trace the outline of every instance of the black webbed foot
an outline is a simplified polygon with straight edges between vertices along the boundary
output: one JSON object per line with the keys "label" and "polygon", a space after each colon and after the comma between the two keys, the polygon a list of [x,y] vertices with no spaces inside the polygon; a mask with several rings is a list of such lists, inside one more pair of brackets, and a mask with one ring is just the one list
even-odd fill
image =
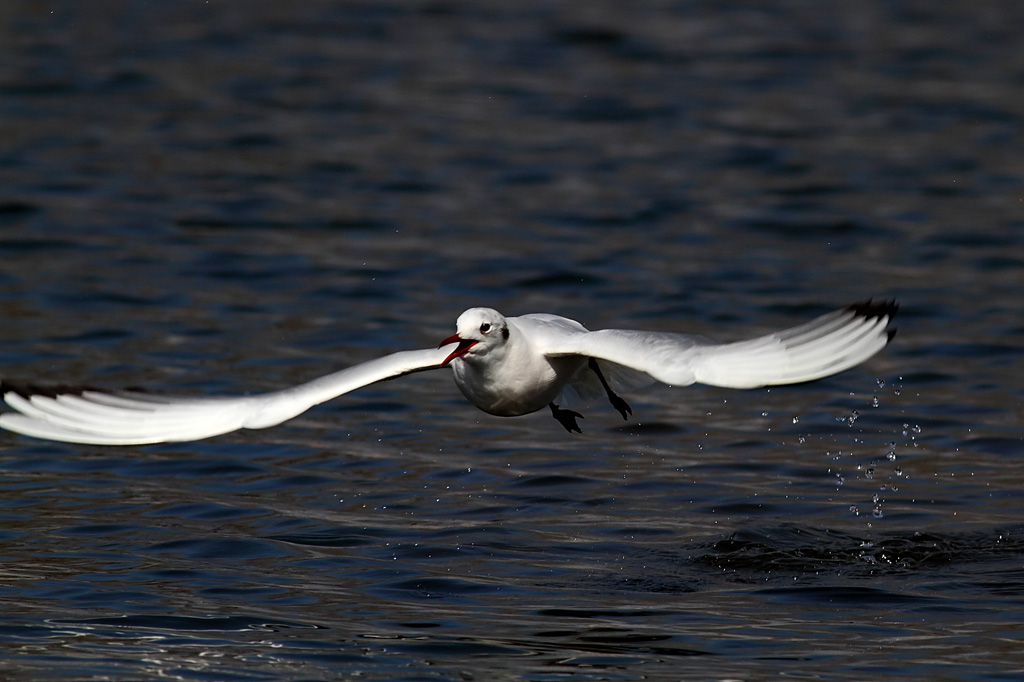
{"label": "black webbed foot", "polygon": [[552,412],[552,416],[570,433],[574,432],[583,433],[576,421],[577,418],[584,418],[583,415],[577,412],[561,408],[552,402],[549,406]]}
{"label": "black webbed foot", "polygon": [[632,409],[626,401],[616,394],[610,393],[608,397],[611,404],[622,416],[624,420],[628,420],[628,416],[632,414]]}
{"label": "black webbed foot", "polygon": [[632,414],[632,410],[628,403],[613,391],[603,375],[597,362],[594,358],[590,358],[588,364],[589,368],[595,372],[603,387],[612,406],[620,413],[624,420],[628,420],[628,416]]}

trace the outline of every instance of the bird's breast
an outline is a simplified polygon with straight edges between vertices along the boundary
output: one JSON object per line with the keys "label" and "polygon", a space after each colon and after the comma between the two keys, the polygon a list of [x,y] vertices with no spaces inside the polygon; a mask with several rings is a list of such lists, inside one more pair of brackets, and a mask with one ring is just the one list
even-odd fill
{"label": "bird's breast", "polygon": [[462,394],[479,409],[497,416],[517,416],[530,413],[544,408],[555,399],[570,380],[585,364],[584,360],[577,358],[542,358],[540,362],[520,363],[498,363],[491,365],[482,365],[459,361],[451,363],[455,381]]}

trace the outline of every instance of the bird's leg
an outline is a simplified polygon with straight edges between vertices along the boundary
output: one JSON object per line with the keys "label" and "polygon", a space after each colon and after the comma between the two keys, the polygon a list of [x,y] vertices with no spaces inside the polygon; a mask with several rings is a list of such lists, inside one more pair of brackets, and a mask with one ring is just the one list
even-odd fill
{"label": "bird's leg", "polygon": [[596,374],[602,385],[612,406],[621,414],[624,420],[628,419],[628,416],[632,414],[631,408],[626,401],[616,394],[611,388],[602,373],[595,358],[589,358],[588,366]]}
{"label": "bird's leg", "polygon": [[577,412],[561,408],[553,402],[548,405],[552,412],[552,416],[569,432],[583,433],[576,421],[577,418],[583,418],[583,415]]}

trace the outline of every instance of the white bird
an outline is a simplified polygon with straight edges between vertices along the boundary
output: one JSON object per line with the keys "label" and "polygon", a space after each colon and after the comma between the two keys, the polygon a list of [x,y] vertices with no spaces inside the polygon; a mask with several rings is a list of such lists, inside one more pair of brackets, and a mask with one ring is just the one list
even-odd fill
{"label": "white bird", "polygon": [[574,394],[587,399],[604,394],[625,419],[633,412],[616,391],[656,382],[679,386],[700,383],[719,387],[748,388],[804,382],[832,375],[865,361],[887,345],[895,332],[887,327],[899,308],[895,301],[875,302],[868,300],[831,312],[799,326],[744,341],[720,344],[695,335],[615,329],[589,331],[577,321],[551,314],[531,314],[507,318],[490,308],[472,308],[459,315],[455,334],[443,340],[437,349],[402,351],[359,364],[297,386],[263,394],[226,397],[163,396],[134,389],[112,391],[64,386],[44,387],[0,381],[3,398],[16,412],[0,414],[0,427],[32,437],[85,444],[121,445],[198,440],[244,428],[257,429],[277,425],[327,400],[380,381],[423,370],[451,367],[456,385],[470,402],[485,412],[500,416],[520,416],[550,407],[553,416],[569,431],[580,431],[576,419],[582,416],[555,403]]}

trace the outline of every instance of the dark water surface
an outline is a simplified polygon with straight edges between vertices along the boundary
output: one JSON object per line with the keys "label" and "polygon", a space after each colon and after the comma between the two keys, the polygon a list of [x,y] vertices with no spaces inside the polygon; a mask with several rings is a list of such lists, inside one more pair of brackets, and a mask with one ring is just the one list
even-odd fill
{"label": "dark water surface", "polygon": [[389,351],[437,344],[466,306],[564,313],[589,325],[696,331],[728,339],[789,325],[868,295],[903,301],[896,343],[862,367],[810,385],[745,392],[658,388],[629,396],[636,418],[626,424],[605,404],[587,410],[583,436],[569,436],[547,415],[501,420],[469,408],[444,372],[421,374],[347,395],[281,427],[186,444],[121,448],[53,444],[0,433],[0,663],[3,679],[184,680],[815,679],[1017,680],[1024,676],[1024,320],[1024,5],[1012,2],[565,2],[6,2],[0,8],[0,372],[8,378],[215,393],[280,388]]}

